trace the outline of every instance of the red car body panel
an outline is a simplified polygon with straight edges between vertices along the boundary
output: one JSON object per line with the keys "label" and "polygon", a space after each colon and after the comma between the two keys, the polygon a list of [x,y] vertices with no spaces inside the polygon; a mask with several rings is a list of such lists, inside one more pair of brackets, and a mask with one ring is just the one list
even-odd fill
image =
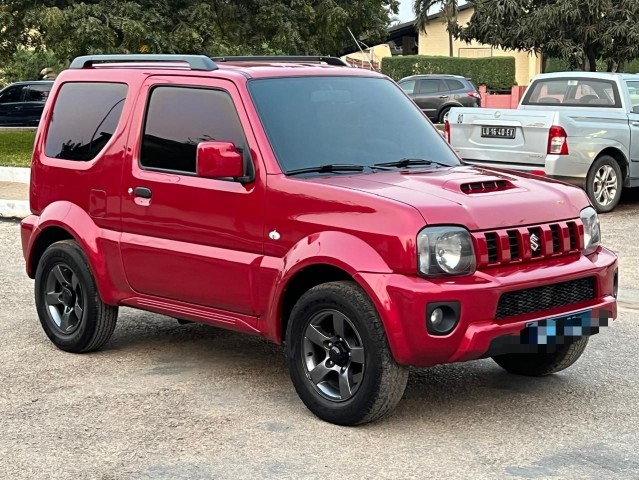
{"label": "red car body panel", "polygon": [[[364,70],[323,66],[292,67],[230,64],[212,72],[170,71],[147,68],[100,68],[64,71],[57,79],[43,114],[34,147],[30,196],[33,215],[22,221],[22,242],[29,276],[34,277],[38,258],[47,239],[63,233],[77,241],[87,255],[101,297],[106,304],[125,305],[267,337],[276,343],[283,340],[283,299],[300,272],[317,265],[329,265],[355,280],[370,296],[382,319],[393,355],[400,364],[424,366],[482,357],[495,337],[517,334],[527,322],[592,308],[595,315],[617,316],[612,284],[617,270],[616,256],[602,247],[588,257],[577,253],[494,266],[484,265],[470,277],[427,279],[417,275],[416,234],[427,225],[460,225],[477,232],[573,220],[583,234],[578,212],[589,204],[582,190],[552,181],[494,170],[466,167],[386,172],[313,178],[288,177],[282,173],[247,89],[247,79],[283,76],[379,76]],[[222,89],[230,94],[242,124],[255,168],[255,181],[245,184],[141,169],[138,162],[146,104],[151,87],[168,84]],[[61,85],[72,80],[127,83],[128,91],[119,126],[106,147],[93,161],[75,162],[46,157],[44,146],[50,119]],[[596,278],[596,298],[590,302],[502,320],[493,319],[501,293],[587,277]],[[462,304],[460,324],[447,336],[430,336],[425,327],[425,306],[428,302],[457,300]],[[466,183],[505,180],[511,187],[502,191],[481,194],[464,193]],[[153,189],[152,200],[137,197],[133,192],[138,186]],[[277,231],[277,240],[268,235]]]}

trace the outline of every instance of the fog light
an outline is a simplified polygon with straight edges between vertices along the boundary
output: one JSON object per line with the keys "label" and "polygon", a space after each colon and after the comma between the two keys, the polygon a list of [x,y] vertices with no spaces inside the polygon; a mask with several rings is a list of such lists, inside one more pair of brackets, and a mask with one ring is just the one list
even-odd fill
{"label": "fog light", "polygon": [[447,335],[456,327],[460,317],[460,306],[459,302],[438,302],[436,303],[431,303],[426,305],[426,325],[428,333],[438,336]]}
{"label": "fog light", "polygon": [[444,318],[444,313],[442,309],[441,308],[438,308],[434,309],[430,316],[430,319],[431,325],[437,329],[440,325],[442,322]]}

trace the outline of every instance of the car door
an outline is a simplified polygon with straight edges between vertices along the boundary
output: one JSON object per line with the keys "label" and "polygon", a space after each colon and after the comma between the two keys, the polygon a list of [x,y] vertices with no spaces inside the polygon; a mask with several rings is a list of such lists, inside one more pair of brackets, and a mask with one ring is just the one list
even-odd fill
{"label": "car door", "polygon": [[422,79],[418,79],[416,92],[413,97],[414,101],[431,120],[435,120],[440,106],[448,100],[448,95],[446,92],[446,86],[443,80],[439,79]]}
{"label": "car door", "polygon": [[23,102],[25,91],[25,85],[11,85],[0,91],[0,125],[5,126],[12,126],[19,125],[23,107]]}
{"label": "car door", "polygon": [[[135,291],[148,296],[175,300],[250,315],[258,315],[256,276],[263,253],[265,175],[258,148],[238,91],[233,83],[225,80],[152,77],[144,85],[132,123],[137,126],[136,140],[130,143],[129,163],[124,167],[121,252],[128,282]],[[248,183],[226,180],[200,178],[195,173],[195,155],[197,144],[203,141],[231,141],[248,156],[255,172],[255,181]]]}
{"label": "car door", "polygon": [[639,81],[626,81],[626,85],[628,92],[630,103],[630,107],[631,111],[628,115],[629,119],[630,133],[630,159],[635,162],[639,162]]}
{"label": "car door", "polygon": [[43,110],[51,88],[51,84],[30,84],[26,90],[24,100],[22,107],[22,115],[21,119],[24,125],[30,125],[37,126],[40,120]]}

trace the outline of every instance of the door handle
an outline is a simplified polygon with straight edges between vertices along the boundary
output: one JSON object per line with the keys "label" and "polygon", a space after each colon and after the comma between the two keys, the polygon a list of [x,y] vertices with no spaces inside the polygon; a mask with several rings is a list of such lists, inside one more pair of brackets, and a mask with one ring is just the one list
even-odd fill
{"label": "door handle", "polygon": [[450,96],[446,95],[440,95],[439,98],[447,98]]}
{"label": "door handle", "polygon": [[632,121],[630,122],[631,126],[639,127],[639,121]]}
{"label": "door handle", "polygon": [[152,195],[152,193],[150,189],[145,187],[136,187],[134,190],[134,196],[146,199],[150,199]]}

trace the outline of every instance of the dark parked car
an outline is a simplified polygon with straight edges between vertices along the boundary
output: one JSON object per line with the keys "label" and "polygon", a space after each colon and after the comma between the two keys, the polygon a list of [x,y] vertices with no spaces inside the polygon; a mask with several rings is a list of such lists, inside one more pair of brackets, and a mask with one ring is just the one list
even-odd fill
{"label": "dark parked car", "polygon": [[28,82],[17,82],[10,85],[0,91],[0,126],[37,126],[39,121],[46,101],[54,81],[30,81]]}
{"label": "dark parked car", "polygon": [[399,81],[400,86],[415,102],[432,121],[438,123],[444,123],[445,116],[452,107],[481,107],[481,96],[472,82],[463,76],[447,75],[436,75],[419,75],[406,77]]}

